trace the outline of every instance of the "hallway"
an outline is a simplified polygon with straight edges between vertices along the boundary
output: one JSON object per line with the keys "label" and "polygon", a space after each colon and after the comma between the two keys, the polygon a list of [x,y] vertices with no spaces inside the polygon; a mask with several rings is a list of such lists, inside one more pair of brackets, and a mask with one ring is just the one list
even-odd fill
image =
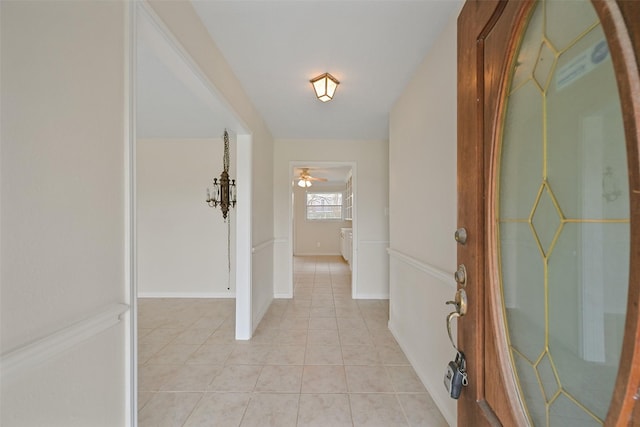
{"label": "hallway", "polygon": [[251,341],[234,341],[235,300],[187,299],[139,299],[138,325],[139,329],[139,422],[140,426],[407,426],[447,426],[445,421],[387,328],[388,300],[351,300],[351,277],[348,265],[337,255],[294,258],[294,298],[290,300],[274,300]]}

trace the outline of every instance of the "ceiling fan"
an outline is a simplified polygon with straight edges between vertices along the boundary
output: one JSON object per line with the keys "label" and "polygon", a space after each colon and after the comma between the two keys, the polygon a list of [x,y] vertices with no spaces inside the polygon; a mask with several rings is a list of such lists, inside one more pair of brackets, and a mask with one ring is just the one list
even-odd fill
{"label": "ceiling fan", "polygon": [[327,180],[328,179],[314,177],[309,174],[309,168],[301,168],[301,171],[299,177],[298,186],[303,187],[309,187],[312,185],[312,181],[326,182]]}

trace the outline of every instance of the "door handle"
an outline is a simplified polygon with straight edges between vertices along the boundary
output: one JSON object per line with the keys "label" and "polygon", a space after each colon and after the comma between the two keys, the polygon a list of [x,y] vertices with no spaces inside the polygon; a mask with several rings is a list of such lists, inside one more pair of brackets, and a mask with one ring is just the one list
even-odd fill
{"label": "door handle", "polygon": [[466,293],[464,289],[458,289],[455,295],[455,299],[452,301],[447,301],[446,305],[453,304],[456,310],[448,314],[446,320],[447,332],[452,345],[456,351],[459,351],[456,344],[453,339],[451,329],[451,323],[453,319],[461,317],[465,315],[467,311],[467,297]]}
{"label": "door handle", "polygon": [[451,322],[454,318],[461,317],[460,313],[456,312],[451,312],[447,317],[447,330],[450,341],[452,345],[456,351],[459,351],[456,344],[453,339],[451,329]]}

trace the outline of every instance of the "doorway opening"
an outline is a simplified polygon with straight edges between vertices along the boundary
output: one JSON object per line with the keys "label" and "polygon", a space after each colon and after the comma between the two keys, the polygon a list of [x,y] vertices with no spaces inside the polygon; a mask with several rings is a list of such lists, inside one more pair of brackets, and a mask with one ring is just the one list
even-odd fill
{"label": "doorway opening", "polygon": [[[351,297],[355,299],[357,292],[357,210],[356,205],[357,193],[356,166],[355,162],[292,161],[289,165],[290,186],[289,191],[289,268],[288,299],[294,296],[295,258],[302,256],[311,257],[320,256],[337,257],[347,264],[351,272]],[[303,186],[302,180],[309,182]]]}
{"label": "doorway opening", "polygon": [[[131,7],[132,19],[132,106],[136,107],[131,117],[133,125],[130,149],[130,254],[131,345],[129,377],[132,425],[137,425],[138,389],[138,362],[146,356],[139,348],[139,325],[138,298],[144,296],[158,298],[187,298],[205,303],[202,298],[227,298],[223,302],[233,321],[233,340],[248,340],[252,335],[251,302],[251,170],[252,135],[248,128],[220,97],[214,85],[195,63],[147,3],[137,3]],[[224,222],[219,209],[210,209],[205,202],[207,188],[222,169],[222,133],[229,130],[231,146],[230,175],[237,180],[237,204],[228,214],[228,222]],[[182,254],[172,251],[170,246],[181,246],[185,248]],[[202,259],[196,260],[199,249],[206,253]],[[170,224],[166,216],[170,211],[174,222]],[[167,275],[167,268],[176,270]],[[144,240],[152,236],[154,241]]]}

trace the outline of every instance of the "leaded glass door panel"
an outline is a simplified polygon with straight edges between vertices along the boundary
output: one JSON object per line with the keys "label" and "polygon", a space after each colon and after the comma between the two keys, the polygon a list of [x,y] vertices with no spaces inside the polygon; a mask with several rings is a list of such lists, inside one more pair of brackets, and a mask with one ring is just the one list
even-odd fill
{"label": "leaded glass door panel", "polygon": [[637,271],[640,262],[637,239],[638,199],[638,127],[640,96],[638,70],[640,8],[638,2],[544,0],[520,2],[467,2],[459,20],[459,226],[469,229],[469,243],[459,246],[458,260],[467,266],[469,314],[459,321],[459,343],[469,359],[470,386],[460,402],[459,425],[489,424],[551,426],[627,425],[632,419],[639,384],[637,340],[638,322],[638,294]]}

